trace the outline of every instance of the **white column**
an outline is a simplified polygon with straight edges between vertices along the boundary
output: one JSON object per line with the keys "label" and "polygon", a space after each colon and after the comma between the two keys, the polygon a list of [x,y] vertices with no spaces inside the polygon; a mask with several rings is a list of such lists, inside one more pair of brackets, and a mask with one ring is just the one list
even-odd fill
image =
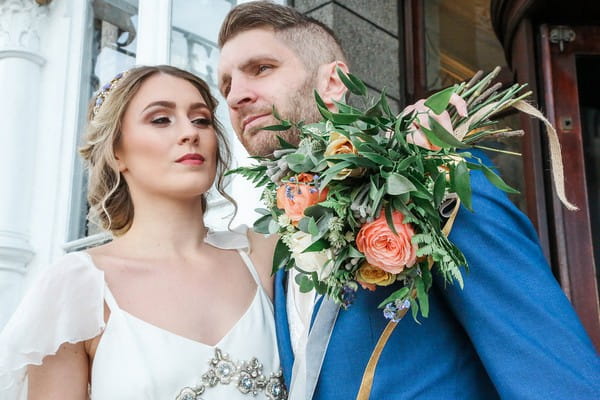
{"label": "white column", "polygon": [[38,30],[40,22],[47,13],[47,7],[38,5],[34,0],[0,0],[0,120],[2,124],[0,131],[0,304],[0,328],[5,323],[20,298],[26,267],[34,255],[29,231],[31,210],[31,193],[34,177],[37,119],[37,102],[41,69],[46,61],[40,54]]}
{"label": "white column", "polygon": [[141,65],[146,65],[169,64],[169,59],[172,5],[172,0],[144,0],[139,2],[138,11],[138,23],[136,64]]}

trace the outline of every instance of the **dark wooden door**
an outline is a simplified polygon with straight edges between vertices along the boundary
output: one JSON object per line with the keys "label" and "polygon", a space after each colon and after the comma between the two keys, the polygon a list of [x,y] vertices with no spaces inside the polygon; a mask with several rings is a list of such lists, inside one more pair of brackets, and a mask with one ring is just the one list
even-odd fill
{"label": "dark wooden door", "polygon": [[549,225],[549,231],[554,233],[551,246],[561,285],[570,299],[596,347],[600,351],[600,312],[598,286],[598,276],[600,265],[600,197],[600,30],[600,26],[578,27],[544,25],[540,27],[543,86],[546,113],[557,130],[562,149],[562,155],[565,168],[565,181],[568,199],[579,207],[579,211],[569,211],[558,202],[556,196],[552,196],[552,219]]}

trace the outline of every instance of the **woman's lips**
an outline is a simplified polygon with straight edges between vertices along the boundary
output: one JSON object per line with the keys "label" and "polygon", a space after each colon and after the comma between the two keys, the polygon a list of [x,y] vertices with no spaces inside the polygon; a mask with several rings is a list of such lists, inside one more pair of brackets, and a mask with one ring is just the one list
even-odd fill
{"label": "woman's lips", "polygon": [[176,160],[177,163],[179,163],[187,165],[202,165],[204,162],[204,158],[202,155],[195,153],[189,153],[185,155]]}

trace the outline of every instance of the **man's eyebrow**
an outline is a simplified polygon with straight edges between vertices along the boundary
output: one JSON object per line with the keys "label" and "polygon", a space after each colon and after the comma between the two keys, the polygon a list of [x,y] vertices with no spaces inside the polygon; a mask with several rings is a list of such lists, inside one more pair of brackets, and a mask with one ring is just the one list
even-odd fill
{"label": "man's eyebrow", "polygon": [[[246,60],[241,64],[237,68],[238,70],[245,71],[254,66],[258,64],[269,63],[279,63],[280,61],[279,59],[268,54],[260,54],[252,57]],[[219,90],[223,93],[225,87],[231,80],[231,74],[223,74],[220,80],[219,85]]]}

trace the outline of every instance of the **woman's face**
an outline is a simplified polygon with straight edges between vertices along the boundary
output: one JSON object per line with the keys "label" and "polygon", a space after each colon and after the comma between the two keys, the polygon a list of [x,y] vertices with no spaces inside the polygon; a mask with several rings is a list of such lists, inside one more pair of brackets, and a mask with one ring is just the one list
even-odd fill
{"label": "woman's face", "polygon": [[165,196],[180,199],[193,198],[201,195],[210,188],[215,178],[218,143],[209,108],[198,89],[185,79],[158,72],[145,80],[129,104],[123,116],[121,139],[114,148],[120,171],[124,177],[134,200],[140,196]]}

